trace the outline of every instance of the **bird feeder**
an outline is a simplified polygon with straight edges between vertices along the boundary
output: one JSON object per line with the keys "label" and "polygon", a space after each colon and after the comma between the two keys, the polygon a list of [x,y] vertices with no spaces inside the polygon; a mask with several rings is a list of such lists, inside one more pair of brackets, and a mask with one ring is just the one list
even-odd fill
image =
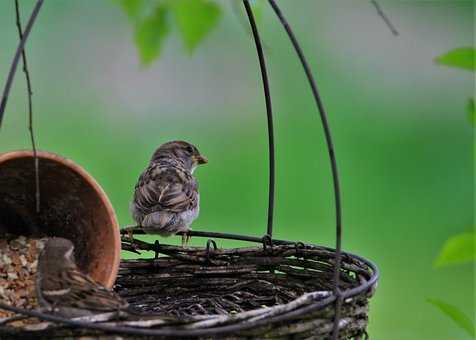
{"label": "bird feeder", "polygon": [[111,203],[102,189],[92,177],[83,169],[72,161],[48,152],[38,152],[37,156],[39,160],[41,203],[38,214],[35,208],[35,172],[33,151],[15,151],[0,154],[0,235],[19,235],[35,237],[56,236],[71,239],[75,244],[77,264],[82,271],[107,287],[112,287],[116,279],[120,258],[120,239],[117,219]]}
{"label": "bird feeder", "polygon": [[[275,176],[273,114],[265,59],[253,13],[248,0],[242,1],[251,26],[262,77],[268,125],[269,157],[269,194],[267,214],[268,221],[264,235],[253,236],[192,230],[191,236],[204,238],[203,247],[184,247],[133,240],[124,233],[122,237],[122,250],[150,250],[156,253],[155,259],[122,260],[114,288],[134,309],[147,318],[139,321],[130,317],[104,322],[100,318],[88,320],[75,320],[40,312],[10,307],[0,303],[0,308],[54,323],[41,328],[20,329],[0,325],[0,335],[57,336],[99,336],[103,334],[132,337],[143,336],[167,338],[209,338],[249,339],[260,338],[285,339],[367,339],[369,301],[374,293],[379,275],[377,266],[365,258],[341,250],[342,223],[339,178],[331,132],[322,100],[308,63],[292,29],[274,0],[268,0],[270,7],[285,30],[302,65],[313,94],[324,131],[332,174],[336,214],[336,247],[330,248],[294,240],[278,240],[273,237],[273,221]],[[38,0],[17,49],[5,90],[7,94],[20,54],[43,1]],[[217,246],[218,239],[240,240],[251,243],[249,247],[223,249]],[[0,111],[0,123],[6,101],[4,95]],[[162,315],[171,315],[173,322]],[[89,200],[89,197],[77,197],[81,200]],[[105,214],[102,222],[108,222]],[[33,173],[28,169],[30,178]]]}

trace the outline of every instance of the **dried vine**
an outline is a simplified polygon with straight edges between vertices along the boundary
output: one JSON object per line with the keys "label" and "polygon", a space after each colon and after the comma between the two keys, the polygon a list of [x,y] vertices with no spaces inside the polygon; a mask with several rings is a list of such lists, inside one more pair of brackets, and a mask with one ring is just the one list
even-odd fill
{"label": "dried vine", "polygon": [[[33,124],[33,116],[32,97],[33,93],[32,91],[31,80],[29,72],[25,48],[23,48],[21,53],[22,57],[23,65],[23,71],[25,75],[27,87],[28,103],[28,119],[29,123],[28,126],[30,137],[32,149],[34,157],[35,177],[35,194],[36,212],[39,213],[40,211],[40,188],[39,165],[39,160],[37,154],[37,149],[35,139]],[[15,0],[16,24],[20,41],[23,39],[23,30],[22,28],[20,12],[18,0]]]}
{"label": "dried vine", "polygon": [[40,10],[44,0],[37,0],[37,1],[23,33],[23,35],[17,47],[12,63],[11,63],[5,86],[3,90],[2,97],[0,103],[0,128],[2,127],[2,123],[9,94],[13,81],[21,54],[23,50],[34,23]]}
{"label": "dried vine", "polygon": [[379,3],[375,0],[371,0],[371,2],[375,8],[378,14],[382,19],[388,27],[394,36],[398,36],[400,34],[399,33],[389,18],[382,9]]}

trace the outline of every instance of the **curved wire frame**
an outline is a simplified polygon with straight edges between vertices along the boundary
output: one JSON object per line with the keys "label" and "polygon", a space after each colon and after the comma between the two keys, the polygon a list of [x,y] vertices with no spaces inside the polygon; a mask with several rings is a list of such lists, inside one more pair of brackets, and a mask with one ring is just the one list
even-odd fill
{"label": "curved wire frame", "polygon": [[[375,264],[364,258],[348,253],[343,253],[361,260],[368,265],[372,270],[374,274],[371,279],[361,286],[341,292],[338,287],[342,253],[341,248],[342,226],[340,189],[336,158],[326,113],[314,78],[300,46],[289,24],[285,18],[275,0],[268,0],[271,6],[285,30],[303,67],[316,102],[324,132],[331,166],[334,188],[336,215],[336,237],[334,283],[334,294],[315,304],[277,316],[242,325],[233,325],[197,330],[175,330],[171,329],[163,330],[139,329],[131,327],[110,326],[81,321],[75,321],[65,318],[41,312],[22,309],[0,303],[0,308],[25,315],[39,318],[43,320],[62,323],[67,325],[111,332],[118,332],[126,334],[156,336],[165,336],[178,337],[215,335],[248,329],[301,316],[333,303],[335,304],[335,313],[333,333],[333,339],[337,339],[341,305],[343,300],[368,291],[377,281],[379,277],[379,271]],[[261,42],[253,13],[248,0],[242,0],[251,26],[259,61],[263,84],[267,116],[269,151],[269,192],[267,234],[262,238],[251,236],[199,231],[190,232],[192,236],[232,239],[260,243],[264,243],[266,238],[276,244],[295,244],[291,241],[272,239],[275,184],[275,153],[272,106],[265,60]],[[44,0],[37,0],[17,49],[9,71],[0,106],[0,127],[1,127],[8,96],[20,57],[42,4]],[[335,249],[328,248],[331,252]]]}
{"label": "curved wire frame", "polygon": [[274,199],[275,197],[275,157],[274,134],[271,97],[269,87],[269,82],[267,74],[266,64],[261,41],[253,14],[248,0],[243,0],[244,7],[251,27],[253,36],[255,43],[259,61],[263,84],[266,108],[267,113],[269,156],[269,187],[268,210],[267,231],[267,235],[272,238],[273,232]]}
{"label": "curved wire frame", "polygon": [[334,276],[334,292],[337,297],[334,322],[333,339],[337,339],[338,335],[338,325],[340,317],[340,312],[342,301],[341,293],[339,289],[339,275],[341,264],[341,253],[342,223],[341,195],[337,165],[330,127],[328,121],[326,112],[315,81],[309,66],[302,50],[289,24],[282,13],[275,0],[268,0],[290,39],[293,46],[303,67],[313,94],[318,110],[324,131],[331,166],[334,190],[336,215],[336,244]]}

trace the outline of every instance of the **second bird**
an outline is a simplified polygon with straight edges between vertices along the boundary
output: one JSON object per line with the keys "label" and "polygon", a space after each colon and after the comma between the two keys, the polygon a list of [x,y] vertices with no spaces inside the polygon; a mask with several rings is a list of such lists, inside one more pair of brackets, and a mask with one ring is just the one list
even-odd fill
{"label": "second bird", "polygon": [[171,141],[160,146],[153,155],[148,166],[141,175],[135,187],[134,196],[131,205],[131,210],[134,220],[147,233],[168,236],[178,233],[188,233],[192,222],[199,216],[199,201],[198,184],[192,173],[198,165],[207,163],[207,159],[203,157],[195,146],[185,141]]}

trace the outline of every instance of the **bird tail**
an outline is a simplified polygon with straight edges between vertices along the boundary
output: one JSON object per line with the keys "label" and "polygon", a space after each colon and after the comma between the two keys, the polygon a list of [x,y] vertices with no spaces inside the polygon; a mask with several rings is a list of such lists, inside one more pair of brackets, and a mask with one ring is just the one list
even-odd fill
{"label": "bird tail", "polygon": [[175,234],[176,230],[175,226],[177,222],[177,214],[163,211],[159,212],[155,212],[145,216],[142,222],[142,227],[146,232],[153,233],[157,233],[166,236],[166,235]]}

